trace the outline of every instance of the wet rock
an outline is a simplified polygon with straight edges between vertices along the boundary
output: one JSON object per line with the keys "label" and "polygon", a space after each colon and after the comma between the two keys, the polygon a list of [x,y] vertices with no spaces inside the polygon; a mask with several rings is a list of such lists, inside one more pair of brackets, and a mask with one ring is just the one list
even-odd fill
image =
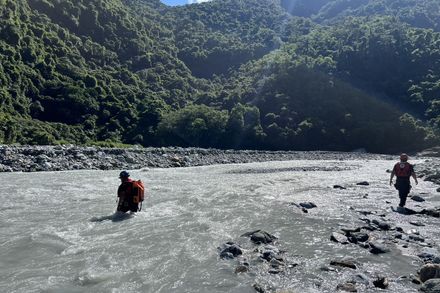
{"label": "wet rock", "polygon": [[302,207],[306,209],[310,209],[318,207],[312,202],[301,202],[303,203],[298,204]]}
{"label": "wet rock", "polygon": [[338,189],[345,190],[346,188],[340,185],[334,185],[333,187],[334,189]]}
{"label": "wet rock", "polygon": [[389,282],[387,278],[385,277],[378,277],[377,279],[373,281],[373,285],[378,288],[383,289],[387,289],[389,285]]}
{"label": "wet rock", "polygon": [[344,227],[340,229],[342,231],[347,234],[359,232],[361,231],[361,228],[359,227],[353,228],[355,227]]}
{"label": "wet rock", "polygon": [[371,222],[376,225],[379,229],[386,231],[390,230],[391,229],[391,225],[388,223],[384,221],[374,220]]}
{"label": "wet rock", "polygon": [[425,209],[420,212],[422,214],[423,214],[434,217],[439,218],[440,216],[440,208],[438,207],[435,208]]}
{"label": "wet rock", "polygon": [[412,225],[420,227],[421,226],[425,226],[425,224],[419,221],[410,221],[409,223]]}
{"label": "wet rock", "polygon": [[440,258],[439,254],[437,250],[432,248],[424,248],[422,252],[417,255],[420,258],[426,263],[430,263],[439,264],[440,262]]}
{"label": "wet rock", "polygon": [[241,273],[245,273],[249,271],[249,267],[244,265],[240,265],[235,268],[235,273],[237,274]]}
{"label": "wet rock", "polygon": [[428,280],[432,279],[436,279],[440,278],[440,264],[425,264],[420,270],[420,274],[419,274],[421,282],[425,282]]}
{"label": "wet rock", "polygon": [[438,278],[434,279],[431,279],[425,282],[421,288],[420,287],[420,291],[430,293],[440,293],[440,279]]}
{"label": "wet rock", "polygon": [[333,232],[330,237],[330,240],[341,244],[347,244],[349,243],[348,238],[344,235],[340,233],[336,232]]}
{"label": "wet rock", "polygon": [[411,197],[412,200],[418,202],[423,202],[426,200],[420,196],[416,195],[415,195]]}
{"label": "wet rock", "polygon": [[225,244],[224,244],[222,248],[220,248],[221,252],[220,253],[220,258],[225,259],[231,259],[243,254],[241,247],[234,243],[230,242],[229,242]]}
{"label": "wet rock", "polygon": [[370,252],[374,254],[381,254],[390,252],[390,249],[385,246],[382,244],[375,242],[370,242],[369,244],[370,248]]}
{"label": "wet rock", "polygon": [[260,293],[264,293],[266,292],[265,290],[261,285],[257,284],[253,284],[253,288],[254,288],[256,292]]}
{"label": "wet rock", "polygon": [[330,262],[330,265],[335,266],[344,267],[353,269],[357,269],[357,268],[354,262],[350,260],[334,260]]}
{"label": "wet rock", "polygon": [[357,292],[357,290],[355,284],[351,283],[344,283],[342,284],[338,284],[336,290],[340,291],[351,292]]}
{"label": "wet rock", "polygon": [[256,231],[249,232],[242,235],[244,237],[250,237],[251,241],[257,244],[267,244],[271,243],[278,238],[264,231],[260,230],[256,230]]}
{"label": "wet rock", "polygon": [[363,182],[356,183],[356,185],[365,186],[369,186],[370,184],[370,183],[366,181],[361,181]]}
{"label": "wet rock", "polygon": [[350,233],[348,237],[348,240],[353,243],[364,242],[368,241],[369,239],[369,235],[366,233],[361,232],[357,232],[355,233]]}
{"label": "wet rock", "polygon": [[362,284],[368,286],[370,283],[370,281],[368,277],[364,274],[359,273],[355,275],[354,275],[349,282],[350,283],[358,284]]}

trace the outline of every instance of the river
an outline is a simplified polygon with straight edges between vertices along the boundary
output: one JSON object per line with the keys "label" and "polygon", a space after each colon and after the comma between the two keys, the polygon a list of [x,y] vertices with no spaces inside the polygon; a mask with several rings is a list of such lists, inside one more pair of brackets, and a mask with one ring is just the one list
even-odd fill
{"label": "river", "polygon": [[[392,168],[393,162],[385,160],[293,161],[167,169],[133,170],[131,177],[144,180],[147,188],[147,195],[142,212],[130,217],[122,218],[112,217],[116,204],[119,171],[83,171],[0,174],[0,292],[255,292],[253,285],[257,283],[268,291],[291,290],[282,292],[334,292],[337,285],[351,279],[365,277],[367,283],[357,285],[361,292],[376,292],[370,281],[377,275],[385,275],[390,281],[389,292],[417,292],[418,286],[410,282],[410,275],[415,274],[422,264],[416,254],[428,249],[437,250],[440,236],[438,219],[417,216],[407,216],[392,212],[390,207],[398,204],[397,192],[388,185],[389,174],[385,171]],[[371,210],[374,216],[381,217],[406,230],[416,228],[430,246],[411,244],[405,248],[397,241],[388,254],[375,255],[355,244],[343,245],[329,240],[330,234],[343,226],[362,225],[360,210]],[[260,228],[278,237],[275,245],[285,251],[286,257],[295,261],[297,265],[279,274],[269,274],[263,264],[252,267],[248,273],[235,274],[236,260],[221,260],[217,247],[228,241],[248,241],[239,235]],[[322,270],[332,259],[351,257],[359,264],[357,269]],[[439,204],[433,183],[421,182],[412,192],[426,197],[428,204]],[[289,203],[311,201],[318,206],[306,213]],[[425,226],[415,227],[409,224],[410,219],[422,220]],[[424,204],[408,200],[408,207],[421,208]],[[345,190],[333,189],[334,184],[344,185]],[[395,231],[386,231],[380,237],[389,237]],[[369,186],[355,185],[361,181],[369,181]]]}

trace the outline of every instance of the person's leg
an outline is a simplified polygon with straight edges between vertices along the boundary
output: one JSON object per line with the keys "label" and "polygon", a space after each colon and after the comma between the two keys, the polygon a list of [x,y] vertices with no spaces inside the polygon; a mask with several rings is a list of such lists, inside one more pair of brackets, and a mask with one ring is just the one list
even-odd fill
{"label": "person's leg", "polygon": [[410,187],[408,186],[401,186],[399,189],[399,195],[400,201],[399,205],[400,207],[404,207],[406,203],[407,198],[410,190]]}

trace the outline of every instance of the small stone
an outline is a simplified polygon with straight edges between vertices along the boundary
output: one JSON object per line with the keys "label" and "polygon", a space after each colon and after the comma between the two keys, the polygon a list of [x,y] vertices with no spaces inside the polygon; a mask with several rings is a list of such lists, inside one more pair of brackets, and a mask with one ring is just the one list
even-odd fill
{"label": "small stone", "polygon": [[356,265],[352,261],[348,260],[342,260],[336,261],[338,260],[334,260],[330,262],[330,265],[342,267],[345,267],[353,269],[357,269]]}
{"label": "small stone", "polygon": [[331,235],[330,240],[341,244],[347,244],[349,243],[348,238],[344,235],[340,233],[336,232],[333,232]]}
{"label": "small stone", "polygon": [[266,292],[262,286],[258,284],[253,284],[253,287],[256,292],[260,293],[264,293]]}
{"label": "small stone", "polygon": [[370,185],[369,182],[365,181],[363,181],[356,184],[357,185],[366,186]]}
{"label": "small stone", "polygon": [[423,202],[426,200],[420,196],[416,195],[415,195],[411,197],[411,199],[417,202]]}
{"label": "small stone", "polygon": [[346,188],[340,185],[334,185],[333,187],[334,189],[338,189],[345,190]]}
{"label": "small stone", "polygon": [[377,243],[370,242],[369,244],[371,248],[370,251],[371,253],[376,254],[381,254],[390,252],[390,249],[381,244]]}
{"label": "small stone", "polygon": [[351,292],[357,292],[357,290],[355,284],[351,283],[344,283],[342,284],[338,284],[336,290],[340,291]]}
{"label": "small stone", "polygon": [[246,233],[241,236],[246,237],[250,237],[251,241],[252,241],[257,244],[266,244],[271,243],[278,238],[264,231],[260,230],[256,230],[256,231]]}
{"label": "small stone", "polygon": [[302,202],[304,203],[300,203],[299,205],[304,208],[309,209],[316,208],[317,206],[312,202]]}
{"label": "small stone", "polygon": [[349,239],[354,239],[356,240],[355,243],[360,242],[364,242],[368,241],[369,237],[370,236],[366,233],[360,232],[356,232],[358,233],[350,233],[350,235]]}
{"label": "small stone", "polygon": [[385,277],[381,277],[377,278],[377,279],[373,281],[374,286],[381,289],[385,289],[388,288],[389,284],[389,282],[387,278]]}
{"label": "small stone", "polygon": [[235,268],[235,272],[236,274],[248,272],[249,270],[250,269],[246,266],[244,265],[240,265]]}
{"label": "small stone", "polygon": [[424,226],[426,225],[421,222],[417,221],[411,221],[409,222],[411,225],[418,226]]}
{"label": "small stone", "polygon": [[372,223],[376,225],[379,229],[386,231],[390,230],[391,229],[391,225],[383,221],[373,220]]}

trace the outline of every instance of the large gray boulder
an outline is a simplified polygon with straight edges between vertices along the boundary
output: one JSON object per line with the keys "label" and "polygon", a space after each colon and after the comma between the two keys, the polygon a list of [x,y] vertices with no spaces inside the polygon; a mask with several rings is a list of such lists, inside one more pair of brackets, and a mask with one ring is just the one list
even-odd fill
{"label": "large gray boulder", "polygon": [[428,280],[433,279],[440,278],[440,264],[427,264],[423,266],[420,271],[420,279],[422,282],[426,282]]}
{"label": "large gray boulder", "polygon": [[431,279],[424,283],[422,287],[421,286],[420,291],[430,293],[440,293],[440,278],[435,278],[437,279]]}

